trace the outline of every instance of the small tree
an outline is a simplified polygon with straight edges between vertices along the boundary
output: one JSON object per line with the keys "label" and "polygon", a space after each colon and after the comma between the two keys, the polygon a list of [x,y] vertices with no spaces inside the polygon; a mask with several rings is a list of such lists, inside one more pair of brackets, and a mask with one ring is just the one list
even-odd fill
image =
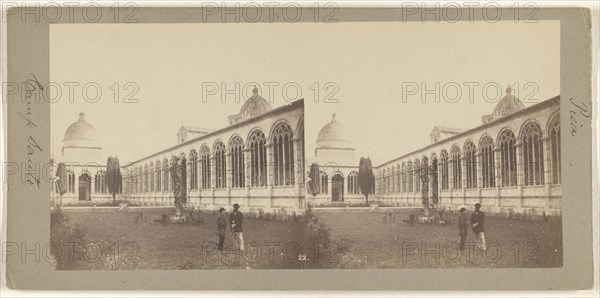
{"label": "small tree", "polygon": [[184,195],[183,190],[183,181],[184,177],[183,177],[181,168],[183,167],[179,164],[183,161],[178,157],[173,157],[172,160],[170,170],[171,182],[172,182],[174,198],[174,204],[177,211],[181,211],[183,198]]}
{"label": "small tree", "polygon": [[116,205],[116,195],[120,189],[122,178],[121,174],[120,169],[119,161],[117,157],[108,157],[107,164],[107,169],[105,178],[107,187],[109,192],[113,197],[113,204]]}
{"label": "small tree", "polygon": [[[62,205],[62,197],[67,191],[68,187],[67,182],[68,184],[68,177],[65,164],[61,162],[61,163],[58,164],[56,175],[55,175],[57,179],[56,181],[56,185],[57,189],[56,189],[60,196],[60,201],[57,205]],[[56,204],[56,201],[52,203]]]}
{"label": "small tree", "polygon": [[419,178],[421,183],[422,199],[422,203],[424,210],[424,214],[429,217],[429,210],[430,212],[429,205],[429,169],[430,168],[426,167],[421,171],[420,177]]}
{"label": "small tree", "polygon": [[310,181],[309,182],[309,188],[310,194],[314,197],[320,193],[320,171],[319,166],[317,163],[313,163],[310,168],[309,177]]}
{"label": "small tree", "polygon": [[367,157],[361,157],[359,164],[359,170],[357,179],[359,187],[361,192],[365,197],[367,206],[369,204],[368,197],[373,185],[374,179],[371,160]]}

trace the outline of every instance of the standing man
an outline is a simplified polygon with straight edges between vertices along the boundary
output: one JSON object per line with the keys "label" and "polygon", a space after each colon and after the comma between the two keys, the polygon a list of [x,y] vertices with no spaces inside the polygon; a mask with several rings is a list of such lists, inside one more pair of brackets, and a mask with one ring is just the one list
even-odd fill
{"label": "standing man", "polygon": [[224,249],[224,243],[227,225],[227,220],[225,212],[224,214],[225,208],[221,207],[219,210],[219,212],[217,220],[217,233],[219,237],[219,239],[218,250],[222,252]]}
{"label": "standing man", "polygon": [[240,250],[244,251],[244,242],[242,233],[243,231],[243,216],[241,212],[239,210],[239,204],[235,203],[233,206],[234,210],[232,214],[230,215],[229,219],[231,230],[234,234],[238,242],[237,246]]}
{"label": "standing man", "polygon": [[480,202],[475,205],[475,212],[472,214],[471,219],[472,228],[475,235],[478,243],[478,247],[484,251],[486,250],[486,245],[485,241],[484,228],[485,215],[484,212],[480,211],[481,206]]}
{"label": "standing man", "polygon": [[461,251],[464,250],[467,234],[468,221],[467,216],[465,211],[468,209],[464,208],[464,207],[460,209],[460,212],[458,220],[458,227],[460,239],[460,247]]}

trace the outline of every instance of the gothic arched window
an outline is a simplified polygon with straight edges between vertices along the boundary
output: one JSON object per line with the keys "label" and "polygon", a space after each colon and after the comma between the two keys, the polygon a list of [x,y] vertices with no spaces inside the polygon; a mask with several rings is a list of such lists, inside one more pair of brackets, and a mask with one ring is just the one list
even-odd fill
{"label": "gothic arched window", "polygon": [[165,158],[163,161],[162,165],[163,179],[163,184],[162,191],[168,191],[169,187],[169,181],[170,177],[169,168],[169,163],[167,159]]}
{"label": "gothic arched window", "polygon": [[389,170],[388,176],[389,178],[389,185],[390,193],[395,193],[395,168],[393,165]]}
{"label": "gothic arched window", "polygon": [[273,145],[274,169],[275,174],[274,177],[274,185],[294,185],[294,169],[293,136],[291,128],[286,123],[280,123],[274,128],[272,140]]}
{"label": "gothic arched window", "polygon": [[359,193],[358,188],[357,178],[358,174],[356,171],[353,171],[349,173],[348,178],[348,193],[351,194],[357,194]]}
{"label": "gothic arched window", "polygon": [[399,193],[402,191],[401,186],[401,167],[399,163],[396,167],[396,192]]}
{"label": "gothic arched window", "polygon": [[74,193],[75,191],[75,186],[74,188],[75,181],[75,177],[73,172],[69,170],[68,173],[68,193]]}
{"label": "gothic arched window", "polygon": [[466,171],[466,189],[472,189],[477,188],[477,170],[476,151],[476,147],[473,142],[470,141],[465,144],[464,155]]}
{"label": "gothic arched window", "polygon": [[143,192],[143,168],[141,165],[137,167],[137,177],[136,181],[137,187],[139,193]]}
{"label": "gothic arched window", "polygon": [[153,192],[154,190],[154,171],[155,169],[154,164],[152,161],[149,166],[149,192]]}
{"label": "gothic arched window", "polygon": [[201,183],[202,189],[209,189],[212,187],[211,184],[211,162],[210,151],[208,147],[207,146],[203,146],[200,151],[201,163],[202,170],[201,177]]}
{"label": "gothic arched window", "polygon": [[226,188],[226,150],[225,146],[222,142],[218,141],[214,147],[214,153],[215,175],[215,188],[220,189]]}
{"label": "gothic arched window", "polygon": [[413,175],[414,174],[413,169],[413,165],[412,161],[409,161],[407,166],[408,178],[407,185],[408,183],[408,192],[413,192],[413,188],[414,184]]}
{"label": "gothic arched window", "polygon": [[321,183],[320,184],[321,188],[320,193],[324,194],[328,194],[328,175],[324,172],[321,171],[320,174]]}
{"label": "gothic arched window", "polygon": [[415,189],[414,187],[414,192],[419,193],[421,188],[421,165],[419,159],[416,159],[414,163],[414,183]]}
{"label": "gothic arched window", "polygon": [[447,190],[449,189],[448,158],[448,153],[446,150],[442,150],[441,154],[440,155],[440,162],[439,167],[440,165],[441,183],[441,189],[443,190]]}
{"label": "gothic arched window", "polygon": [[517,174],[516,145],[515,147],[516,140],[513,132],[507,129],[503,131],[499,137],[498,144],[500,150],[501,158],[500,157],[501,162],[500,166],[501,174],[501,181],[503,187],[509,187],[516,186],[517,182]]}
{"label": "gothic arched window", "polygon": [[525,186],[538,185],[543,185],[544,183],[543,145],[542,134],[541,129],[537,123],[533,122],[529,122],[522,130],[521,140],[523,148],[524,184]]}
{"label": "gothic arched window", "polygon": [[245,187],[245,173],[244,164],[245,166],[244,157],[244,147],[242,139],[238,136],[235,136],[230,142],[231,161],[232,175],[232,188],[240,188]]}
{"label": "gothic arched window", "polygon": [[402,192],[406,192],[407,190],[407,172],[406,163],[404,162],[402,163],[401,174],[401,184],[402,184],[401,188]]}
{"label": "gothic arched window", "polygon": [[138,188],[138,179],[139,181],[138,172],[139,174],[137,165],[136,167],[133,167],[131,173],[131,182],[132,186],[131,188],[133,193],[138,193],[139,189]]}
{"label": "gothic arched window", "polygon": [[254,130],[250,136],[248,141],[250,152],[250,171],[251,169],[250,177],[251,187],[262,187],[266,186],[267,181],[266,170],[267,163],[266,158],[266,139],[262,131],[258,130]]}
{"label": "gothic arched window", "polygon": [[549,132],[551,151],[551,164],[552,178],[552,182],[556,184],[561,183],[561,154],[560,131],[560,116],[556,115],[551,121],[549,127]]}
{"label": "gothic arched window", "polygon": [[[179,166],[174,156],[171,158],[169,172],[169,176],[171,176],[171,172],[179,169]],[[171,192],[174,190],[174,182],[172,178],[173,177],[171,177],[168,191]]]}
{"label": "gothic arched window", "polygon": [[189,170],[190,174],[190,189],[197,189],[198,187],[198,158],[197,154],[195,150],[190,151],[190,166]]}
{"label": "gothic arched window", "polygon": [[162,170],[160,161],[158,160],[157,159],[155,166],[155,191],[160,192],[161,190],[161,170]]}
{"label": "gothic arched window", "polygon": [[383,169],[381,181],[382,191],[383,189],[383,194],[387,194],[387,169]]}
{"label": "gothic arched window", "polygon": [[460,150],[457,145],[453,146],[451,150],[452,162],[452,166],[453,180],[452,178],[453,185],[453,189],[461,189],[462,187],[462,177],[461,156]]}
{"label": "gothic arched window", "polygon": [[148,165],[144,165],[144,185],[143,183],[144,187],[143,192],[148,192],[149,188],[148,177],[149,179]]}
{"label": "gothic arched window", "polygon": [[390,183],[391,175],[391,171],[389,168],[385,170],[385,187],[386,193],[391,193],[391,181]]}
{"label": "gothic arched window", "polygon": [[482,188],[491,188],[495,187],[495,165],[494,146],[493,141],[490,137],[486,135],[480,142],[480,149],[482,164]]}
{"label": "gothic arched window", "polygon": [[125,194],[126,193],[128,192],[129,178],[129,170],[128,168],[124,168],[122,174],[122,179],[123,179],[121,184],[122,192],[123,190]]}

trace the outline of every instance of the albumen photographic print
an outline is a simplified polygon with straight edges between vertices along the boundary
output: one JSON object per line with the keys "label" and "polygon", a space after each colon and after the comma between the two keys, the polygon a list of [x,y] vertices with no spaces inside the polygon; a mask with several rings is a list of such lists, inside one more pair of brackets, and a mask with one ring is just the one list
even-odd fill
{"label": "albumen photographic print", "polygon": [[90,290],[584,290],[593,287],[592,202],[592,133],[594,117],[592,67],[591,11],[586,8],[549,8],[520,4],[516,7],[481,3],[481,7],[437,5],[404,2],[388,7],[348,7],[340,3],[238,3],[232,6],[206,1],[190,7],[148,7],[136,2],[84,7],[7,5],[4,14],[7,52],[4,114],[5,239],[2,244],[6,286],[11,289]]}

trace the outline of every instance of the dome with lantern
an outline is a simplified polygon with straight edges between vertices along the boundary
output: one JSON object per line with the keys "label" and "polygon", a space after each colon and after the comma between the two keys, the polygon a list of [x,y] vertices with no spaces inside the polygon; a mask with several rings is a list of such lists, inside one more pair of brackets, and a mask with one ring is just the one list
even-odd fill
{"label": "dome with lantern", "polygon": [[492,121],[496,119],[501,118],[514,113],[521,110],[525,108],[525,106],[521,100],[512,94],[512,90],[509,86],[506,90],[506,95],[499,101],[494,110],[492,114],[483,116],[482,121],[484,124]]}
{"label": "dome with lantern", "polygon": [[239,113],[235,115],[229,116],[228,120],[230,125],[260,115],[269,111],[272,109],[268,101],[258,94],[259,93],[258,88],[254,87],[253,91],[253,95],[245,101],[241,108]]}
{"label": "dome with lantern", "polygon": [[86,121],[85,117],[85,113],[81,112],[79,115],[79,120],[69,126],[65,133],[63,140],[63,147],[93,148],[101,148],[100,142],[97,133],[95,129],[91,124]]}
{"label": "dome with lantern", "polygon": [[336,119],[336,114],[333,114],[331,121],[321,128],[316,141],[315,158],[316,162],[322,165],[333,164],[338,165],[352,165],[357,162],[354,157],[355,148],[353,147],[353,143],[345,126]]}
{"label": "dome with lantern", "polygon": [[330,148],[348,148],[352,146],[352,141],[348,134],[346,127],[337,121],[336,114],[332,114],[332,121],[325,125],[319,132],[316,143],[317,143],[317,148],[327,147]]}

